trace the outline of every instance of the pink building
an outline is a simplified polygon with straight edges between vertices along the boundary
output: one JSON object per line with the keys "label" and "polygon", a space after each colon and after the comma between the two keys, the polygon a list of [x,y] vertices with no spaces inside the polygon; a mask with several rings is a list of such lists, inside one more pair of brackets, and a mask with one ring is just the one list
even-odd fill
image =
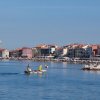
{"label": "pink building", "polygon": [[23,47],[22,50],[22,57],[30,59],[32,58],[32,49],[27,47]]}
{"label": "pink building", "polygon": [[95,55],[96,57],[98,50],[98,45],[91,45],[94,57]]}

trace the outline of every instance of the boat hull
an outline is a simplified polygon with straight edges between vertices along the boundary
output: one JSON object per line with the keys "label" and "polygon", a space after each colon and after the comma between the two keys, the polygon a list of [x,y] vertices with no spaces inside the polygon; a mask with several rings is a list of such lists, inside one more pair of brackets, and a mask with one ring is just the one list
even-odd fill
{"label": "boat hull", "polygon": [[100,65],[86,65],[81,69],[84,70],[91,70],[96,71],[100,71]]}
{"label": "boat hull", "polygon": [[46,72],[46,70],[40,70],[42,71],[36,70],[32,70],[34,71],[24,71],[25,74],[41,74]]}

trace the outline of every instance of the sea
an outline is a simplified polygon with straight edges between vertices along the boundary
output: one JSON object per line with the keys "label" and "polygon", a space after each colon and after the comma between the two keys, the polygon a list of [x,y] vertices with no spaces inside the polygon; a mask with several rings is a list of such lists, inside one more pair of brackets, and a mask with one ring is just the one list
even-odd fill
{"label": "sea", "polygon": [[[80,69],[85,65],[83,64],[75,64],[64,62],[42,62],[36,61],[36,62],[29,60],[9,60],[3,60],[5,61],[0,61],[0,100],[100,100],[100,72],[98,71],[84,71]],[[39,65],[42,65],[44,67],[42,68],[48,71],[47,72],[42,74],[31,74],[29,75],[24,73],[25,69],[28,64],[29,64],[31,68],[35,70],[37,69]],[[44,66],[48,64],[48,68],[46,69]]]}

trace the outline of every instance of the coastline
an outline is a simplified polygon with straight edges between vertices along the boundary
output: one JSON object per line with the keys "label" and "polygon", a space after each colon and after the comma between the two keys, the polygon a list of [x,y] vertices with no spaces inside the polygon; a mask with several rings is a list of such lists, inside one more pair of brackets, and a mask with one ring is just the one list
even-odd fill
{"label": "coastline", "polygon": [[0,58],[0,61],[11,60],[21,60],[19,61],[24,60],[28,60],[35,61],[48,62],[61,62],[74,63],[79,63],[83,64],[94,63],[100,63],[100,59],[90,58],[86,59],[88,58],[77,58],[63,59],[58,59],[60,58],[55,59],[51,58],[53,59],[43,58],[36,58],[38,57],[30,58],[23,58],[19,57],[21,58],[14,57],[10,58],[12,57],[8,58]]}

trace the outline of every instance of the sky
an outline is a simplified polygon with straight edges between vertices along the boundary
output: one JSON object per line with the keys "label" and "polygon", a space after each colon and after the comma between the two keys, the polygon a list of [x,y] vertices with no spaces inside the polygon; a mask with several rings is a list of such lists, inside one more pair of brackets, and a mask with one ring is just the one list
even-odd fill
{"label": "sky", "polygon": [[9,49],[13,49],[21,47],[33,47],[39,44],[55,44],[60,46],[72,43],[81,43],[96,44],[100,44],[100,0],[0,0],[0,47]]}

